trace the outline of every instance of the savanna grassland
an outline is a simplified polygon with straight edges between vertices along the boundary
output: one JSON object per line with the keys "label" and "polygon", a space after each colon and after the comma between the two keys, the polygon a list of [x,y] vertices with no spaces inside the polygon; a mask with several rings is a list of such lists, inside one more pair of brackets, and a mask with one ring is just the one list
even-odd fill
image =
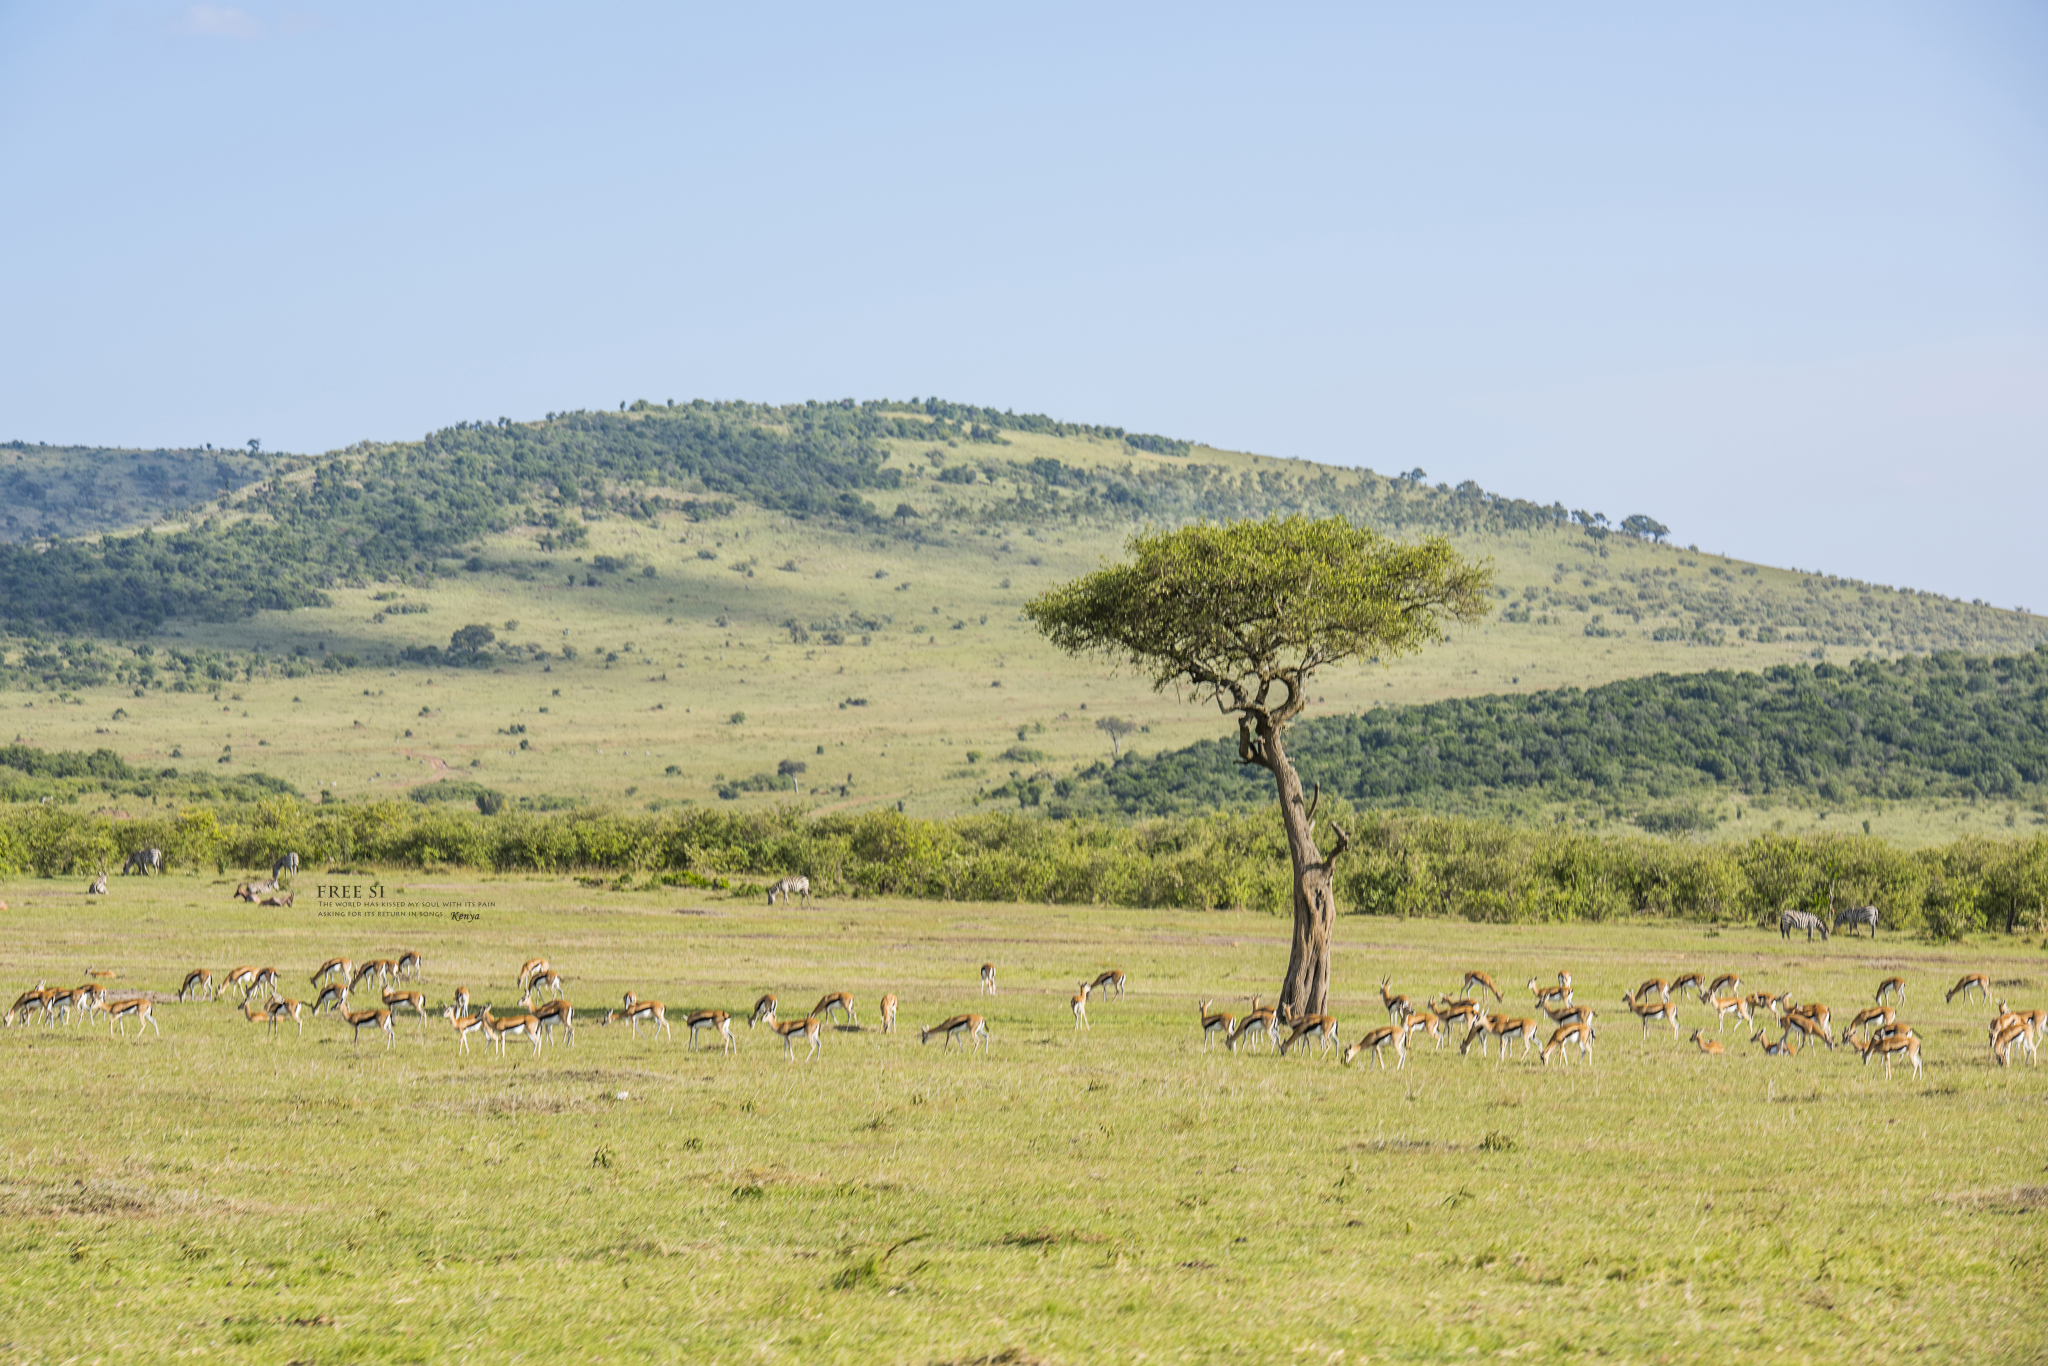
{"label": "savanna grassland", "polygon": [[[1809,573],[1763,567],[1511,509],[1480,492],[1198,447],[1167,455],[1095,432],[1010,429],[963,441],[939,422],[931,438],[865,437],[861,513],[839,515],[761,482],[754,499],[564,473],[458,545],[329,573],[293,592],[293,610],[219,609],[217,621],[171,616],[133,642],[80,645],[91,661],[30,635],[0,651],[15,683],[13,739],[47,751],[109,748],[146,771],[272,774],[306,794],[350,800],[402,794],[441,777],[475,781],[525,805],[572,801],[654,808],[681,802],[803,800],[832,810],[899,804],[916,815],[963,813],[1035,779],[1049,786],[1111,756],[1105,716],[1137,723],[1125,746],[1150,755],[1216,737],[1217,716],[1053,651],[1019,614],[1029,596],[1115,556],[1133,526],[1194,516],[1339,509],[1403,534],[1443,530],[1467,553],[1490,557],[1500,575],[1496,616],[1416,659],[1321,675],[1312,717],[1436,700],[1587,686],[1664,671],[1747,668],[1938,649],[2021,650],[2041,637],[2038,618]],[[244,528],[255,546],[234,564],[235,604],[262,602],[266,567],[283,583],[297,561],[269,543],[303,522],[334,541],[347,499],[322,521],[302,508],[378,485],[376,452],[285,463],[195,523],[175,520],[201,550]],[[2012,798],[1886,801],[1717,790],[1682,795],[1727,822],[1745,798],[1761,796],[1767,822],[1797,832],[1850,816],[1879,835],[1917,844],[1972,833],[2004,837],[2041,816],[2032,786]],[[1540,792],[1526,802],[1538,818],[1600,823],[1614,804]],[[682,420],[659,408],[602,418],[630,434]],[[469,440],[507,441],[498,428],[445,433],[449,467],[461,466]],[[450,636],[472,625],[492,634],[483,652],[451,660]],[[501,430],[549,440],[568,417]],[[921,429],[916,411],[888,418],[887,433]]]}
{"label": "savanna grassland", "polygon": [[[292,909],[247,907],[211,876],[118,879],[104,901],[46,880],[0,882],[0,977],[23,986],[115,972],[114,991],[171,992],[189,967],[277,964],[292,995],[322,959],[422,953],[430,1003],[462,985],[509,1008],[516,965],[544,953],[562,970],[581,1023],[575,1043],[463,1055],[445,1023],[401,1020],[391,1051],[325,1017],[272,1038],[228,1004],[157,1004],[163,1035],[114,1037],[104,1022],[0,1031],[0,1077],[11,1099],[0,1182],[0,1357],[10,1361],[506,1361],[844,1362],[1343,1360],[2041,1360],[2048,1340],[2048,1072],[1994,1067],[1982,1042],[1987,1005],[1940,1000],[1958,975],[1984,970],[2015,1007],[2043,1004],[2048,973],[2031,938],[1784,942],[1775,933],[1666,922],[1515,928],[1346,916],[1338,923],[1334,1005],[1345,1039],[1384,1021],[1375,983],[1422,998],[1483,967],[1520,1006],[1523,980],[1567,970],[1602,1017],[1590,1067],[1419,1050],[1405,1070],[1202,1049],[1196,1000],[1232,1009],[1279,978],[1286,921],[1258,914],[837,899],[786,909],[694,891],[596,891],[568,879],[329,874],[307,867]],[[1849,1050],[1768,1059],[1728,1030],[1729,1056],[1710,1058],[1622,1014],[1623,989],[1686,970],[1739,970],[1745,986],[1830,1002],[1839,1024],[1894,972],[1907,978],[1905,1016],[1926,1039],[1926,1077],[1862,1066]],[[856,994],[859,1027],[828,1027],[817,1060],[790,1064],[765,1032],[740,1029],[736,1056],[597,1027],[592,1017],[628,989],[669,1004],[743,1012],[766,989],[793,1015],[828,990]],[[919,1045],[915,1027],[966,1009],[986,1012],[993,1036],[985,1058]],[[1129,972],[1128,996],[1094,1001],[1092,1030],[1076,1035],[1066,1006],[1076,980],[1112,966]],[[883,991],[902,997],[902,1030],[883,1037],[873,1011]],[[977,994],[980,962],[997,964],[998,996]]]}

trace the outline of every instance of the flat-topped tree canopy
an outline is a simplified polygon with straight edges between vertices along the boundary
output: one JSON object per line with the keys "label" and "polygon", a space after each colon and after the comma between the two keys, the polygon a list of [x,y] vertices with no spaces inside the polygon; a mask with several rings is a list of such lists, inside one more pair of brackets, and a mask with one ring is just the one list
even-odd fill
{"label": "flat-topped tree canopy", "polygon": [[1307,683],[1319,668],[1361,657],[1389,659],[1443,639],[1447,621],[1474,621],[1486,614],[1491,562],[1466,560],[1441,536],[1405,544],[1336,517],[1318,520],[1294,517],[1139,532],[1127,543],[1132,558],[1041,594],[1026,605],[1026,614],[1053,643],[1072,654],[1094,653],[1150,677],[1156,689],[1184,688],[1239,719],[1239,759],[1274,773],[1294,865],[1296,913],[1293,958],[1281,994],[1281,1009],[1291,1015],[1322,1014],[1327,1000],[1330,929],[1335,914],[1331,864],[1349,844],[1344,830],[1327,859],[1315,846],[1313,809],[1303,802],[1299,780],[1284,751],[1283,730],[1307,705]]}

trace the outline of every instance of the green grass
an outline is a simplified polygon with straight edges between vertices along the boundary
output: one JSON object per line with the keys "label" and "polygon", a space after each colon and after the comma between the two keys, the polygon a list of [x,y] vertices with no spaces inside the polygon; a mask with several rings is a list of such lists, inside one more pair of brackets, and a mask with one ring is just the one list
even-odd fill
{"label": "green grass", "polygon": [[[421,951],[433,1000],[460,984],[507,1005],[516,964],[538,953],[555,960],[585,1015],[624,992],[741,1012],[765,988],[798,1011],[828,989],[857,994],[863,1027],[829,1031],[817,1062],[791,1067],[758,1031],[730,1058],[585,1025],[575,1046],[464,1057],[444,1029],[405,1024],[391,1053],[325,1019],[273,1041],[225,1005],[159,1005],[164,1037],[122,1043],[103,1027],[0,1032],[0,1074],[11,1100],[0,1185],[8,1360],[421,1361],[547,1353],[564,1360],[826,1362],[1020,1360],[1666,1359],[2038,1361],[2048,1336],[2048,1179],[2042,1176],[2048,1072],[1990,1065],[1982,1004],[1943,1006],[1938,993],[1964,971],[1988,970],[2015,1006],[2040,1004],[2048,966],[2035,942],[1783,944],[1774,933],[1671,925],[1502,928],[1347,918],[1339,924],[1336,1008],[1347,1038],[1383,1020],[1373,983],[1423,996],[1482,966],[1506,987],[1569,967],[1584,1001],[1608,1007],[1593,1067],[1558,1068],[1422,1051],[1405,1072],[1202,1051],[1193,1004],[1271,991],[1286,957],[1285,923],[1261,916],[979,905],[827,902],[788,911],[694,892],[610,893],[562,880],[383,877],[385,916],[325,915],[313,887],[379,881],[306,869],[294,910],[244,907],[211,878],[122,879],[103,903],[48,881],[0,884],[0,968],[15,987],[114,969],[118,987],[171,990],[187,967],[276,963],[295,988],[323,957]],[[1885,1077],[1842,1051],[1770,1061],[1743,1047],[1714,1060],[1615,1018],[1623,987],[1688,968],[1741,970],[1747,984],[1829,1001],[1843,1019],[1892,971],[1908,977],[1908,1017],[1927,1039],[1927,1078]],[[994,1035],[985,1060],[918,1046],[914,1025],[985,1009]],[[1131,996],[1095,1004],[1093,1031],[1075,1037],[1065,1004],[1076,978],[1114,964],[1130,972]],[[902,1033],[881,1037],[871,1012],[884,990],[902,997]],[[997,963],[1000,996],[977,997],[976,965]]]}

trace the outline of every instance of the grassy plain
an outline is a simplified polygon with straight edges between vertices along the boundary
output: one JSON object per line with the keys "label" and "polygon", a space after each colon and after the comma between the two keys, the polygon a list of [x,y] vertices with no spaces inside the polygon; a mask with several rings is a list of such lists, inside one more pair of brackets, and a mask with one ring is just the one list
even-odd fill
{"label": "grassy plain", "polygon": [[[104,902],[46,881],[0,883],[0,978],[17,987],[115,970],[118,988],[170,991],[188,967],[276,963],[296,990],[322,958],[422,952],[430,1000],[460,984],[506,1005],[516,964],[543,953],[562,967],[585,1021],[575,1045],[464,1056],[444,1025],[402,1024],[391,1052],[325,1018],[273,1040],[225,1004],[161,1004],[162,1038],[111,1039],[104,1025],[0,1032],[0,1080],[11,1100],[0,1165],[0,1359],[23,1362],[584,1360],[708,1362],[1555,1360],[2042,1360],[2048,1340],[2048,1071],[1993,1068],[1982,1043],[1983,1004],[1943,1006],[1939,993],[1964,971],[1989,971],[2015,1006],[2042,1004],[2048,965],[2033,942],[1784,944],[1775,934],[1667,924],[1515,928],[1346,918],[1339,925],[1336,1008],[1347,1038],[1382,1020],[1375,981],[1421,997],[1482,966],[1518,1001],[1524,979],[1571,969],[1582,1000],[1607,1009],[1593,1065],[1564,1068],[1422,1050],[1405,1071],[1202,1050],[1194,1002],[1272,989],[1286,958],[1284,922],[1258,915],[835,900],[786,910],[695,892],[599,892],[563,880],[384,877],[382,901],[332,901],[313,889],[380,881],[307,869],[293,910],[245,907],[212,878],[119,879]],[[1863,1067],[1845,1050],[1769,1060],[1727,1033],[1731,1056],[1712,1059],[1618,1017],[1623,988],[1690,967],[1829,1002],[1843,1019],[1894,971],[1908,978],[1906,1015],[1928,1040],[1925,1080]],[[790,1014],[830,989],[856,993],[861,1027],[829,1030],[817,1061],[791,1066],[759,1031],[732,1058],[593,1026],[593,1009],[630,988],[670,1004],[742,1010],[772,989]],[[914,1027],[971,1008],[993,1023],[985,1059],[919,1046]],[[1130,973],[1129,997],[1095,1004],[1093,1030],[1076,1036],[1065,1004],[1076,979],[1110,965]],[[902,997],[902,1032],[882,1037],[872,1011],[884,990]],[[996,962],[1000,995],[977,996],[976,965]]]}
{"label": "grassy plain", "polygon": [[[63,694],[9,694],[17,739],[50,749],[111,747],[146,768],[227,761],[349,799],[394,795],[442,776],[473,778],[516,797],[565,796],[630,806],[716,799],[715,785],[801,761],[808,798],[823,807],[898,803],[919,816],[962,812],[1014,770],[1068,773],[1110,753],[1094,721],[1117,714],[1148,727],[1129,741],[1148,754],[1226,733],[1216,714],[1053,651],[1019,615],[1030,595],[1117,556],[1129,526],[980,527],[961,514],[1004,493],[992,485],[939,485],[919,449],[901,446],[891,460],[910,473],[904,498],[928,511],[937,544],[855,535],[745,507],[726,520],[597,521],[580,552],[541,552],[531,531],[510,533],[481,547],[487,570],[438,578],[432,587],[335,588],[333,607],[180,627],[168,644],[385,658],[410,645],[445,645],[456,627],[479,622],[506,640],[578,657],[506,664],[496,670],[380,668],[231,683],[218,694],[104,686]],[[1570,610],[1518,624],[1496,619],[1410,661],[1326,672],[1318,681],[1317,714],[1475,694],[1587,685],[1654,672],[1759,667],[1811,657],[1811,644],[1737,639],[1712,647],[1651,639],[1657,616],[1605,638],[1586,636],[1587,614]],[[1650,566],[1672,571],[1672,582],[1737,583],[1787,597],[1805,593],[1805,575],[1614,537],[1603,560],[1585,536],[1573,530],[1472,538],[1461,549],[1492,558],[1516,601],[1526,587],[1576,592]],[[1970,832],[2003,836],[2035,816],[2003,804],[1883,804],[1849,811],[1793,806],[1757,813],[1793,831],[1851,817],[1887,837],[1917,844]],[[1057,457],[1071,464],[1166,461],[1109,443],[1017,433],[1001,458]],[[848,630],[845,644],[793,643],[784,623],[851,617],[890,618],[879,631]],[[1314,467],[1205,448],[1200,458],[1245,470]],[[598,555],[625,562],[617,573],[594,570]],[[1004,758],[1017,745],[1043,757]]]}

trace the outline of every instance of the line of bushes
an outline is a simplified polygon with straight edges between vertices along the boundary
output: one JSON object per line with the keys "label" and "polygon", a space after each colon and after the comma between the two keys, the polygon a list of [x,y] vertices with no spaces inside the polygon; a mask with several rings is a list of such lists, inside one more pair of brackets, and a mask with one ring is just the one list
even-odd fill
{"label": "line of bushes", "polygon": [[[1191,908],[1238,907],[1281,913],[1292,904],[1285,842],[1274,812],[1220,812],[1130,824],[1090,821],[1049,822],[1007,813],[927,821],[888,811],[811,818],[797,806],[751,811],[686,808],[649,815],[597,810],[495,815],[408,802],[314,805],[280,799],[234,807],[197,807],[129,821],[46,806],[0,812],[0,872],[66,877],[117,866],[128,851],[149,845],[164,849],[172,869],[268,868],[286,850],[299,852],[310,870],[334,863],[552,873],[600,871],[628,881],[678,876],[770,877],[803,871],[824,894]],[[1337,804],[1332,815],[1354,830],[1353,848],[1339,864],[1338,894],[1346,911],[1372,915],[1454,917],[1489,923],[1609,921],[1649,915],[1719,923],[1767,920],[1784,908],[1825,908],[1831,888],[1841,904],[1876,902],[1889,929],[1949,938],[1974,930],[2042,928],[2048,916],[2048,835],[2005,842],[1966,838],[1944,846],[1907,850],[1873,837],[1763,834],[1743,843],[1702,844],[1640,836],[1613,837],[1413,813],[1351,812]]]}

